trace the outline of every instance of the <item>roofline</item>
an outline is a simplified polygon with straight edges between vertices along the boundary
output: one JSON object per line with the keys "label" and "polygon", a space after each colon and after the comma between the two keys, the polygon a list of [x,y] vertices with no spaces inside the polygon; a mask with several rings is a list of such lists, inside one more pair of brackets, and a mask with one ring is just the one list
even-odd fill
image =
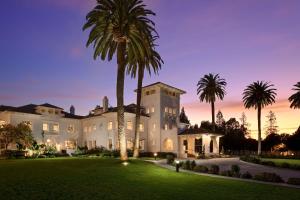
{"label": "roofline", "polygon": [[[178,91],[182,94],[185,94],[187,92],[185,91],[180,89],[167,84],[162,82],[155,82],[155,83],[147,85],[142,87],[142,89],[156,85],[159,85],[160,84],[167,87],[174,89]],[[137,90],[138,89],[134,90],[136,93]]]}

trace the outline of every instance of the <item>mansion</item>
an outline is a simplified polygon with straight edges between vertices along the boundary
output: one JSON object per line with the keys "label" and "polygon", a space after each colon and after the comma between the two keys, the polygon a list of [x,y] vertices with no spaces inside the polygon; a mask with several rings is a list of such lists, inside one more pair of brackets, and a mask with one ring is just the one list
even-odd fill
{"label": "mansion", "polygon": [[[16,124],[26,121],[30,124],[32,131],[32,135],[37,142],[56,146],[58,151],[65,150],[69,153],[73,152],[77,146],[87,146],[89,150],[98,147],[104,147],[109,150],[118,149],[119,144],[118,140],[117,125],[117,107],[109,107],[109,101],[107,97],[104,97],[101,105],[98,105],[85,116],[76,115],[74,106],[71,107],[69,112],[64,111],[64,109],[47,103],[39,105],[31,104],[19,107],[5,106],[0,106],[0,126],[5,123]],[[161,82],[142,87],[142,110],[141,121],[138,128],[140,135],[140,150],[147,152],[171,152],[175,153],[180,157],[186,157],[189,155],[195,155],[202,152],[206,154],[219,154],[219,139],[221,135],[214,133],[210,133],[203,131],[189,131],[189,124],[182,123],[179,118],[180,102],[180,96],[186,93],[184,91]],[[127,142],[127,149],[133,149],[135,122],[135,114],[136,104],[131,104],[124,107],[125,111],[125,126]],[[14,148],[12,144],[10,148]]]}

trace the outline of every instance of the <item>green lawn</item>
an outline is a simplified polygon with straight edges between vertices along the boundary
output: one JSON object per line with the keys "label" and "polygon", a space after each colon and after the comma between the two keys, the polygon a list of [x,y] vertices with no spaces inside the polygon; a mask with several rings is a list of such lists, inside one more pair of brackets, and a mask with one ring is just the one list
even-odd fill
{"label": "green lawn", "polygon": [[265,158],[261,158],[261,160],[266,161],[271,161],[275,163],[276,164],[287,163],[293,165],[300,165],[300,160],[298,159],[281,159]]}
{"label": "green lawn", "polygon": [[131,161],[129,165],[125,166],[115,159],[70,158],[68,159],[50,159],[28,160],[0,160],[0,199],[71,199],[99,199],[104,200],[108,199],[131,200],[137,199],[150,200],[189,200],[194,199],[217,200],[215,199],[257,200],[300,199],[300,190],[283,187],[274,186],[215,178],[182,173],[178,173],[138,160]]}

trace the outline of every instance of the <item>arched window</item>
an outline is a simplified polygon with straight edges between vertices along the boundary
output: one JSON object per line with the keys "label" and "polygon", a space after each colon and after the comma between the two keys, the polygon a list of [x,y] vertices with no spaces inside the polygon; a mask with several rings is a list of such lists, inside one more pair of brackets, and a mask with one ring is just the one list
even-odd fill
{"label": "arched window", "polygon": [[164,140],[164,150],[167,151],[173,151],[174,147],[173,146],[173,141],[170,139],[168,138]]}

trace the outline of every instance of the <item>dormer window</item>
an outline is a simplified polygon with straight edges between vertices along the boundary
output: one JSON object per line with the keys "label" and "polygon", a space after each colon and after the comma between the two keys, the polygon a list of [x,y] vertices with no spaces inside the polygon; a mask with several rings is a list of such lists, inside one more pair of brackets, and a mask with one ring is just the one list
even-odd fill
{"label": "dormer window", "polygon": [[42,126],[43,131],[49,131],[49,127],[47,123],[43,123],[43,128]]}
{"label": "dormer window", "polygon": [[59,124],[53,124],[53,132],[59,132]]}
{"label": "dormer window", "polygon": [[56,110],[55,113],[57,115],[60,113]]}

